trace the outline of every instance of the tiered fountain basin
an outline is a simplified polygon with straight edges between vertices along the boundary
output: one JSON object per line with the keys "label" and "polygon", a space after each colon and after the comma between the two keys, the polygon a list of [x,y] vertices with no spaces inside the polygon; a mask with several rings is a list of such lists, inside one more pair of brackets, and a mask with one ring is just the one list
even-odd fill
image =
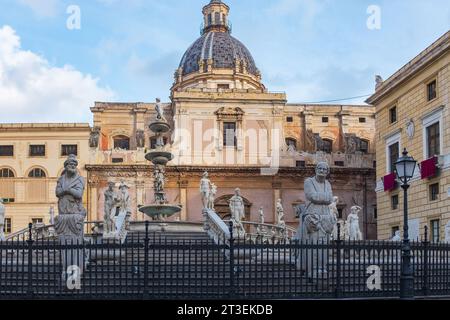
{"label": "tiered fountain basin", "polygon": [[151,151],[145,155],[146,159],[154,164],[158,165],[162,165],[165,166],[169,161],[173,160],[174,157],[172,153],[163,150],[159,150],[157,149],[153,151]]}
{"label": "tiered fountain basin", "polygon": [[153,204],[155,205],[144,206],[140,208],[139,207],[139,211],[154,219],[164,217],[169,217],[175,214],[180,212],[182,210],[181,206],[166,204]]}

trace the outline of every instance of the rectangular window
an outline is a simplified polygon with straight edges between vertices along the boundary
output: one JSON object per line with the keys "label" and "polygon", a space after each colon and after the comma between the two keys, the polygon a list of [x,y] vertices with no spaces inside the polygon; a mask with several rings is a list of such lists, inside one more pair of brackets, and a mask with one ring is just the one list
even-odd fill
{"label": "rectangular window", "polygon": [[435,201],[439,199],[439,183],[436,183],[429,186],[429,197],[430,201]]}
{"label": "rectangular window", "polygon": [[362,123],[366,123],[366,118],[359,118],[359,122]]}
{"label": "rectangular window", "polygon": [[427,86],[427,96],[429,102],[437,97],[436,84],[437,84],[435,79],[434,81],[430,82]]}
{"label": "rectangular window", "polygon": [[0,148],[0,156],[3,157],[10,157],[14,156],[14,146],[10,145],[1,145]]}
{"label": "rectangular window", "polygon": [[43,218],[32,218],[32,224],[34,225],[43,223]]}
{"label": "rectangular window", "polygon": [[392,210],[397,210],[399,205],[399,196],[397,195],[393,195],[391,198],[391,206]]}
{"label": "rectangular window", "polygon": [[440,220],[437,219],[435,220],[430,221],[431,229],[431,238],[430,238],[432,242],[437,243],[440,241]]}
{"label": "rectangular window", "polygon": [[389,146],[389,172],[392,173],[394,172],[395,168],[395,163],[398,161],[399,157],[399,144],[398,142]]}
{"label": "rectangular window", "polygon": [[305,161],[296,161],[296,167],[299,168],[305,168],[306,166],[306,165]]}
{"label": "rectangular window", "polygon": [[369,142],[366,140],[360,140],[360,142],[359,151],[365,154],[367,154],[369,151]]}
{"label": "rectangular window", "polygon": [[427,141],[428,145],[428,158],[430,158],[434,156],[440,155],[440,123],[438,122],[426,128]]}
{"label": "rectangular window", "polygon": [[3,198],[3,202],[4,204],[13,203],[15,202],[15,199],[13,198]]}
{"label": "rectangular window", "polygon": [[12,231],[12,219],[10,218],[5,218],[4,225],[4,230],[3,230],[5,234],[10,234]]}
{"label": "rectangular window", "polygon": [[328,123],[329,122],[329,118],[327,117],[322,117],[322,123]]}
{"label": "rectangular window", "polygon": [[293,117],[287,117],[286,120],[288,123],[292,123],[293,121]]}
{"label": "rectangular window", "polygon": [[397,107],[395,106],[393,107],[389,110],[389,116],[390,122],[391,124],[397,122]]}
{"label": "rectangular window", "polygon": [[374,220],[377,220],[378,216],[377,210],[377,206],[374,206],[373,212],[373,216]]}
{"label": "rectangular window", "polygon": [[342,167],[344,167],[344,161],[335,161],[335,166]]}
{"label": "rectangular window", "polygon": [[78,155],[78,146],[76,145],[62,145],[61,150],[61,156],[68,156],[72,154],[76,156]]}
{"label": "rectangular window", "polygon": [[232,122],[224,122],[224,129],[223,133],[224,137],[223,138],[224,142],[224,146],[231,147],[235,147],[237,146],[236,127],[236,123]]}
{"label": "rectangular window", "polygon": [[45,147],[47,146],[43,145],[30,145],[29,148],[29,156],[32,157],[41,157],[45,156],[46,149]]}
{"label": "rectangular window", "polygon": [[230,89],[230,85],[228,84],[218,84],[217,87],[219,89]]}
{"label": "rectangular window", "polygon": [[112,158],[112,163],[123,163],[124,161],[124,159],[122,158]]}

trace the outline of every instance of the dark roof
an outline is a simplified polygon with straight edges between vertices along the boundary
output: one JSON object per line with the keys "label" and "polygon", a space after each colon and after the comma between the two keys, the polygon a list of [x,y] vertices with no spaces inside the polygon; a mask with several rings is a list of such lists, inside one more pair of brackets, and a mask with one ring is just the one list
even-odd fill
{"label": "dark roof", "polygon": [[206,67],[208,59],[213,58],[213,68],[224,68],[235,69],[235,59],[240,59],[246,62],[247,66],[247,70],[250,74],[257,75],[258,71],[253,58],[249,50],[240,41],[233,37],[227,32],[218,32],[213,31],[206,33],[193,43],[183,56],[180,65],[183,69],[183,75],[185,75],[199,71],[199,60],[202,59]]}

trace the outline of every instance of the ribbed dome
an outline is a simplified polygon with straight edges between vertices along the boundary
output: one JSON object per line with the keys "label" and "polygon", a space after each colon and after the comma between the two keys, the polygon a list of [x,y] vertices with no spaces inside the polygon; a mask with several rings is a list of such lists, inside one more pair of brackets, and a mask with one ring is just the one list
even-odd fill
{"label": "ribbed dome", "polygon": [[223,68],[234,69],[236,60],[240,60],[246,63],[247,72],[256,76],[258,71],[253,58],[249,51],[240,41],[233,37],[227,32],[212,32],[214,31],[206,33],[193,43],[183,56],[180,65],[183,71],[183,76],[199,71],[199,61],[203,59],[205,67],[207,64],[207,59],[213,59],[213,68]]}

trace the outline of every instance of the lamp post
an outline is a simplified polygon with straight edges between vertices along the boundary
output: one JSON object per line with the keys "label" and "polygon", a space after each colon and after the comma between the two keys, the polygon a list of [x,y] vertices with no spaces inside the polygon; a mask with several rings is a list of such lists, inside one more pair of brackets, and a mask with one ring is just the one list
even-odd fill
{"label": "lamp post", "polygon": [[397,176],[401,183],[401,186],[404,191],[404,228],[402,248],[402,260],[400,284],[400,299],[410,299],[414,297],[413,274],[411,263],[411,249],[408,231],[408,202],[407,191],[409,187],[409,182],[413,176],[417,162],[412,157],[408,156],[408,153],[405,147],[403,152],[403,156],[395,163]]}

